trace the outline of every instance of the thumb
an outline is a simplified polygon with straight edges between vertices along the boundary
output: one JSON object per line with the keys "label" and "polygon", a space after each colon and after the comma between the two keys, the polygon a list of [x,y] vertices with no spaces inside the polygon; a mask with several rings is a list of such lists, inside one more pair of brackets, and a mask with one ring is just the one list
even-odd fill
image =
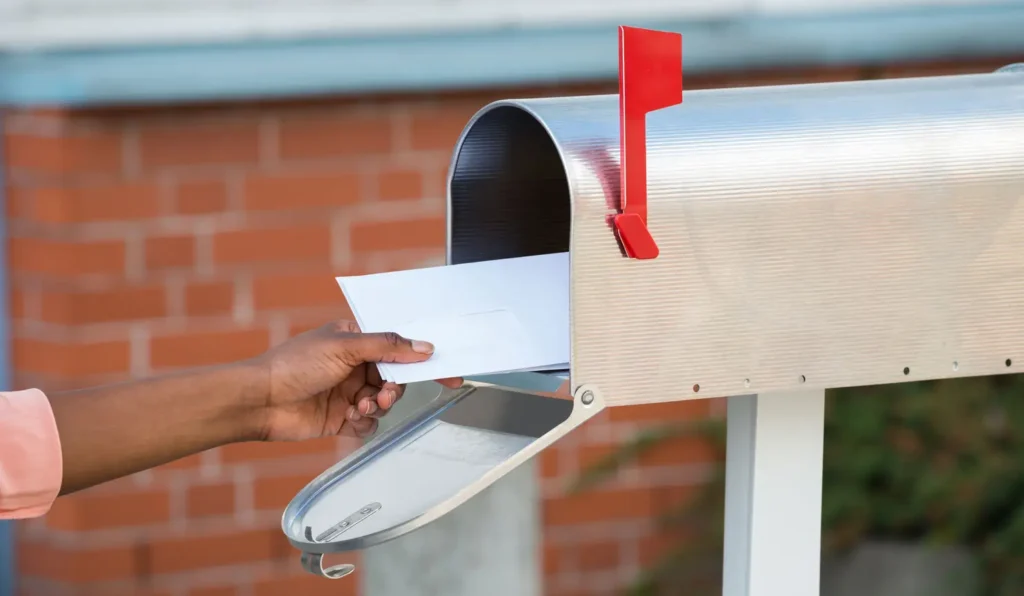
{"label": "thumb", "polygon": [[393,332],[354,335],[344,340],[351,345],[346,346],[346,352],[359,362],[412,363],[427,360],[434,351],[434,346],[428,342],[407,339]]}

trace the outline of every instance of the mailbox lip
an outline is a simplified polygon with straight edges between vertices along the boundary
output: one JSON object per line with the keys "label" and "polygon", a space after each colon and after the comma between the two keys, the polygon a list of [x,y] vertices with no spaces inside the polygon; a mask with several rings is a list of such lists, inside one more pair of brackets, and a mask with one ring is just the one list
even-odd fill
{"label": "mailbox lip", "polygon": [[[491,102],[479,109],[467,122],[457,140],[450,160],[446,180],[446,232],[445,263],[452,266],[452,197],[451,188],[458,162],[466,140],[478,121],[497,109],[507,107],[517,109],[529,115],[542,127],[557,153],[566,178],[570,212],[570,226],[569,235],[572,236],[572,219],[575,209],[576,187],[574,174],[572,168],[572,160],[567,158],[565,151],[554,132],[545,120],[531,105],[538,102],[543,102],[552,98],[503,99]],[[574,97],[559,97],[558,100],[570,100]],[[570,266],[572,262],[572,255],[570,250]]]}
{"label": "mailbox lip", "polygon": [[[516,393],[543,394],[539,387],[522,387],[481,381],[469,381],[457,391],[442,390],[435,400],[440,402],[414,414],[407,422],[387,430],[320,474],[299,491],[282,512],[281,527],[290,544],[304,553],[325,555],[360,550],[381,544],[413,532],[449,513],[508,473],[517,468],[548,446],[603,410],[607,405],[596,391],[587,391],[593,400],[586,404],[582,403],[582,390],[574,394],[571,411],[564,420],[501,464],[491,469],[479,480],[406,522],[368,535],[326,542],[317,542],[298,537],[293,527],[302,514],[306,512],[325,488],[330,486],[346,473],[371,462],[379,451],[389,449],[397,444],[413,430],[432,420],[463,399],[480,389],[492,388]],[[561,373],[553,373],[544,385],[557,379],[565,379]]]}

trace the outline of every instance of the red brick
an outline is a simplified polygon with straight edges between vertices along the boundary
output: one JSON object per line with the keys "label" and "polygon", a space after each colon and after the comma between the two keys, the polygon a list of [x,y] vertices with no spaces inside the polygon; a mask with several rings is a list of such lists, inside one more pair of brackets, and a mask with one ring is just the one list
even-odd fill
{"label": "red brick", "polygon": [[559,453],[559,449],[556,447],[545,449],[538,457],[540,464],[540,474],[542,478],[557,478],[560,474]]}
{"label": "red brick", "polygon": [[425,196],[424,179],[422,172],[412,169],[393,168],[382,171],[378,176],[378,197],[382,200],[402,200],[419,199]]}
{"label": "red brick", "polygon": [[201,454],[195,454],[178,459],[158,467],[157,470],[168,471],[197,469],[196,468],[200,467],[202,460]]}
{"label": "red brick", "polygon": [[134,547],[92,547],[85,549],[63,549],[49,545],[20,541],[17,553],[18,569],[22,577],[33,577],[65,582],[95,582],[120,580],[134,578],[140,570],[138,553]]}
{"label": "red brick", "polygon": [[[138,578],[133,581],[113,583],[108,582],[80,584],[75,584],[73,595],[78,596],[176,596],[176,593],[169,590],[148,588],[137,584]],[[38,596],[52,596],[49,594],[41,594]]]}
{"label": "red brick", "polygon": [[70,108],[49,106],[45,107],[32,106],[30,107],[20,107],[8,109],[6,114],[8,118],[17,118],[23,121],[27,120],[36,123],[64,123],[75,114]]}
{"label": "red brick", "polygon": [[245,230],[226,232],[216,235],[213,239],[214,260],[218,263],[264,263],[296,261],[304,260],[322,262],[326,261],[330,254],[330,231],[328,225],[324,224],[298,227]]}
{"label": "red brick", "polygon": [[579,447],[577,455],[580,470],[586,470],[600,463],[616,452],[619,446],[615,444],[609,444],[589,444]]}
{"label": "red brick", "polygon": [[568,553],[564,547],[553,545],[548,541],[543,541],[542,546],[542,571],[544,576],[548,576],[563,572],[570,568]]}
{"label": "red brick", "polygon": [[346,308],[346,301],[332,274],[326,271],[321,273],[271,275],[258,277],[253,280],[253,306],[258,311],[267,310],[330,306],[338,307],[340,315]]}
{"label": "red brick", "polygon": [[[280,596],[290,594],[300,594],[304,596],[357,596],[361,582],[358,576],[359,572],[357,563],[357,572],[339,581],[330,581],[310,575],[299,575],[264,579],[256,582],[253,587],[253,596]],[[342,555],[337,557],[339,562],[351,562],[353,558]],[[329,555],[325,560],[334,558]],[[330,562],[326,564],[336,564]]]}
{"label": "red brick", "polygon": [[269,332],[265,329],[243,330],[219,332],[200,332],[152,337],[150,348],[150,364],[155,368],[186,367],[228,363],[256,356],[269,348]]}
{"label": "red brick", "polygon": [[650,517],[654,511],[652,500],[652,491],[647,488],[630,488],[632,489],[594,490],[583,493],[549,499],[544,502],[543,520],[546,525],[568,525],[627,519],[642,519]]}
{"label": "red brick", "polygon": [[34,212],[33,197],[30,189],[14,185],[9,184],[2,188],[5,199],[6,214],[9,220],[27,219],[33,217]]}
{"label": "red brick", "polygon": [[10,249],[9,260],[12,270],[19,272],[43,274],[65,277],[94,274],[123,274],[125,267],[125,245],[123,241],[72,242],[31,238],[10,238],[9,243]]}
{"label": "red brick", "polygon": [[119,287],[101,291],[42,291],[41,296],[41,317],[43,321],[72,325],[157,318],[166,315],[166,289],[159,285]]}
{"label": "red brick", "polygon": [[268,174],[255,175],[248,178],[245,184],[245,205],[247,209],[260,211],[279,210],[293,210],[313,208],[328,208],[356,204],[360,199],[360,175],[354,171],[335,171],[328,173],[299,173],[272,175]]}
{"label": "red brick", "polygon": [[206,568],[240,564],[272,559],[275,555],[276,535],[280,530],[276,528],[266,530],[244,531],[226,534],[159,539],[153,539],[148,543],[150,570],[155,574],[182,572]]}
{"label": "red brick", "polygon": [[259,509],[283,510],[299,491],[303,488],[319,474],[310,472],[310,474],[285,477],[265,476],[257,478],[254,483],[254,508]]}
{"label": "red brick", "polygon": [[87,186],[63,187],[42,187],[30,192],[33,211],[32,215],[35,220],[48,223],[85,223],[109,221],[134,220],[152,218],[160,214],[158,190],[153,184],[136,184],[116,183],[114,184],[91,184]]}
{"label": "red brick", "polygon": [[444,218],[426,218],[415,220],[403,220],[387,222],[370,222],[353,224],[351,231],[351,247],[354,252],[434,248],[445,245],[446,224]]}
{"label": "red brick", "polygon": [[617,408],[609,408],[607,414],[610,421],[649,422],[691,421],[704,419],[709,415],[709,399],[695,399],[628,406]]}
{"label": "red brick", "polygon": [[702,486],[687,486],[648,486],[612,489],[598,489],[546,500],[544,504],[543,516],[545,524],[558,526],[589,523],[614,520],[645,519],[675,510],[695,495]]}
{"label": "red brick", "polygon": [[233,309],[235,296],[235,288],[233,283],[227,282],[209,282],[205,283],[192,283],[185,287],[185,311],[190,316],[205,316],[230,313]]}
{"label": "red brick", "polygon": [[172,126],[156,126],[141,130],[139,140],[140,157],[143,167],[147,169],[174,166],[241,164],[256,163],[259,157],[259,137],[258,124],[255,120],[248,122],[215,122],[199,124],[179,124]]}
{"label": "red brick", "polygon": [[434,172],[434,183],[425,185],[424,192],[424,196],[428,198],[443,198],[447,196],[448,184],[448,176],[449,164],[445,163],[442,165],[436,166]]}
{"label": "red brick", "polygon": [[13,341],[13,367],[21,373],[32,373],[67,378],[120,373],[128,372],[130,364],[130,348],[127,341],[118,341],[66,344],[17,337]]}
{"label": "red brick", "polygon": [[187,515],[191,517],[199,517],[229,515],[235,512],[235,485],[231,483],[220,483],[218,484],[200,485],[192,486],[188,489],[186,497],[186,507]]}
{"label": "red brick", "polygon": [[412,148],[416,150],[443,150],[452,151],[459,137],[471,118],[479,109],[483,107],[482,103],[475,102],[431,107],[426,107],[414,110],[411,124],[410,137]]}
{"label": "red brick", "polygon": [[11,288],[9,294],[10,301],[9,304],[9,314],[10,318],[15,320],[27,317],[28,302],[29,300],[24,291],[17,288]]}
{"label": "red brick", "polygon": [[618,568],[621,561],[621,547],[618,541],[585,542],[574,546],[577,570],[583,572],[589,572],[610,571]]}
{"label": "red brick", "polygon": [[711,463],[720,459],[719,455],[708,441],[696,436],[685,436],[663,441],[649,449],[636,460],[638,464],[644,466],[665,466],[700,463]]}
{"label": "red brick", "polygon": [[112,174],[120,172],[122,167],[122,142],[119,134],[99,133],[84,135],[47,137],[22,134],[7,133],[4,137],[4,151],[8,168],[12,171],[24,170],[33,173],[54,175],[87,173],[92,174],[107,173]]}
{"label": "red brick", "polygon": [[226,181],[222,179],[214,180],[179,181],[174,187],[174,199],[176,212],[189,215],[215,213],[225,211],[228,206],[228,191]]}
{"label": "red brick", "polygon": [[323,454],[332,454],[336,452],[338,439],[334,437],[329,437],[309,441],[293,442],[261,443],[257,442],[231,444],[221,448],[222,463],[229,464],[274,459],[278,459]]}
{"label": "red brick", "polygon": [[360,157],[376,154],[386,154],[392,150],[392,130],[390,118],[386,115],[366,115],[360,116],[344,115],[340,116],[300,117],[286,118],[281,121],[279,127],[280,140],[279,151],[283,159],[302,159],[351,156]]}
{"label": "red brick", "polygon": [[60,498],[54,504],[46,519],[48,527],[65,531],[84,531],[153,525],[169,522],[170,516],[170,499],[167,490],[152,490],[122,493],[98,493],[89,491]]}
{"label": "red brick", "polygon": [[195,238],[191,236],[167,236],[161,237],[148,238],[145,243],[146,267],[150,270],[156,270],[180,268],[188,268],[193,266],[195,257]]}

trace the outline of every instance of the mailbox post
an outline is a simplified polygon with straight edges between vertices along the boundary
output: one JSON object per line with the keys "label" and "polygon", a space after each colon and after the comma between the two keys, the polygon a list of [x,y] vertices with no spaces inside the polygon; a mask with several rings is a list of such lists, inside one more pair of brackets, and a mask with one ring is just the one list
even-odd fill
{"label": "mailbox post", "polygon": [[[1024,72],[1014,66],[989,74],[687,92],[682,104],[672,99],[681,86],[658,78],[679,74],[678,35],[624,29],[620,38],[620,95],[496,101],[472,117],[456,147],[449,175],[448,263],[453,264],[563,252],[570,253],[571,369],[567,374],[517,374],[473,381],[314,480],[286,509],[282,526],[310,572],[340,578],[349,567],[324,567],[323,556],[376,544],[414,530],[459,505],[606,407],[729,395],[724,588],[725,596],[814,596],[819,590],[824,391],[832,388],[1011,373],[1024,363]],[[488,461],[461,461],[467,444],[487,445]],[[423,496],[412,489],[417,473],[430,474],[432,493]]]}

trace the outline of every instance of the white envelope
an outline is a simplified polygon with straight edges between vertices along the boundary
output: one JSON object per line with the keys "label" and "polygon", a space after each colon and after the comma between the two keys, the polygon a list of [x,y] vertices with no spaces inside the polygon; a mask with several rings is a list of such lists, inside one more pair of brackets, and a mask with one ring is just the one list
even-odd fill
{"label": "white envelope", "polygon": [[381,375],[387,380],[401,384],[453,377],[461,377],[523,371],[561,370],[569,368],[570,350],[569,254],[554,254],[350,277],[337,277],[338,282],[363,332],[396,332],[407,338],[428,341],[436,347],[433,356],[426,362],[410,364],[379,364]]}

